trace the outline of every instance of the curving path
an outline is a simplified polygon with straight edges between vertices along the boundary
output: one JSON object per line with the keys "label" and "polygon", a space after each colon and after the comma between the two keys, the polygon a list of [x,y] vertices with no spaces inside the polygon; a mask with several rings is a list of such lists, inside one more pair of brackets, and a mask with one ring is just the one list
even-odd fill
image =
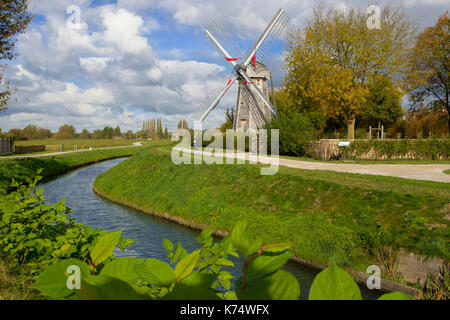
{"label": "curving path", "polygon": [[[325,170],[341,172],[375,175],[388,176],[418,180],[423,180],[439,182],[450,183],[450,175],[443,172],[450,169],[450,164],[363,164],[341,163],[311,162],[279,158],[266,157],[261,156],[258,161],[264,164],[276,164],[278,160],[279,165],[292,168],[310,170]],[[248,160],[251,155],[248,153],[236,153],[236,158]],[[191,152],[195,154],[201,154],[202,150],[194,150],[183,148],[176,148],[178,151]],[[210,152],[203,152],[203,156],[211,156]],[[225,152],[224,157],[232,158],[233,154],[228,156]]]}

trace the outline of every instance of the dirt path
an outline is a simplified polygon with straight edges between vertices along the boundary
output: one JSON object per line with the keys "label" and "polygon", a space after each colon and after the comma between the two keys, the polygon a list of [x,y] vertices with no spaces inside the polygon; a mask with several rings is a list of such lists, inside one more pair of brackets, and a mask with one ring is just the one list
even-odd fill
{"label": "dirt path", "polygon": [[[366,164],[338,163],[312,162],[293,160],[280,158],[276,159],[269,157],[260,157],[260,162],[264,164],[276,164],[279,160],[279,165],[292,168],[310,170],[325,170],[341,172],[376,175],[397,177],[409,179],[423,180],[450,183],[450,175],[443,172],[450,169],[450,164]],[[237,153],[236,158],[249,160],[249,153]],[[191,150],[178,148],[180,151],[191,152]],[[199,154],[203,152],[195,149],[194,153]],[[233,157],[233,155],[228,155],[224,154],[225,157]],[[210,155],[210,153],[204,152],[203,155]]]}

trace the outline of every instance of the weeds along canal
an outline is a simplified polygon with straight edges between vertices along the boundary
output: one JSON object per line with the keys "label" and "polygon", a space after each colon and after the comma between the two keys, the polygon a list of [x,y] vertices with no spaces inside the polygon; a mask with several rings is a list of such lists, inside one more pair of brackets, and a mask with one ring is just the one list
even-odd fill
{"label": "weeds along canal", "polygon": [[[39,185],[44,188],[45,202],[54,203],[65,197],[67,206],[73,210],[72,215],[77,222],[85,223],[93,228],[99,228],[109,231],[123,230],[122,235],[135,241],[125,252],[117,250],[115,256],[131,256],[141,258],[156,258],[169,262],[166,251],[163,247],[163,240],[167,239],[175,243],[179,241],[188,252],[201,248],[196,239],[198,232],[175,223],[151,216],[129,208],[110,202],[99,197],[93,192],[92,186],[97,176],[118,164],[126,159],[115,159],[72,171]],[[310,287],[318,271],[309,268],[289,261],[284,269],[296,276],[299,281],[301,289],[301,299],[307,299]],[[241,276],[242,263],[233,257],[236,266],[232,268],[223,268],[229,271],[236,277]],[[360,287],[364,299],[376,299],[381,293],[370,291],[364,287]]]}

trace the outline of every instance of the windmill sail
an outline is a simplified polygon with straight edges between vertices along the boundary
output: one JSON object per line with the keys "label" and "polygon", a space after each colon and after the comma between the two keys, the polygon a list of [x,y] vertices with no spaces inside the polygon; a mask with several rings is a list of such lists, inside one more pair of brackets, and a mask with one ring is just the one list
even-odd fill
{"label": "windmill sail", "polygon": [[240,48],[226,32],[221,29],[219,25],[212,21],[207,29],[222,46],[225,50],[230,56],[229,61],[236,61],[244,57],[244,53]]}
{"label": "windmill sail", "polygon": [[197,109],[196,118],[202,122],[203,122],[206,117],[214,110],[219,103],[222,98],[228,91],[232,86],[236,78],[231,76],[220,83],[202,102]]}
{"label": "windmill sail", "polygon": [[261,110],[259,106],[261,105],[261,103],[252,91],[251,87],[244,83],[241,87],[242,98],[244,103],[247,105],[252,117],[255,122],[256,126],[259,128],[264,127],[264,126],[267,122],[267,120],[264,114]]}
{"label": "windmill sail", "polygon": [[256,53],[256,60],[262,62],[264,59],[270,52],[277,41],[284,32],[286,28],[289,23],[289,18],[283,11],[264,41],[261,45]]}

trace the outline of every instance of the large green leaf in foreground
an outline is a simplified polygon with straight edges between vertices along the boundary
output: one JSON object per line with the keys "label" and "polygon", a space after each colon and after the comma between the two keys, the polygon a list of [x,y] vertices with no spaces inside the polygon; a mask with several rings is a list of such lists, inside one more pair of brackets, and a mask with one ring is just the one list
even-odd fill
{"label": "large green leaf in foreground", "polygon": [[362,300],[360,289],[352,277],[346,272],[335,265],[334,264],[317,275],[312,285],[309,296],[309,300]]}

